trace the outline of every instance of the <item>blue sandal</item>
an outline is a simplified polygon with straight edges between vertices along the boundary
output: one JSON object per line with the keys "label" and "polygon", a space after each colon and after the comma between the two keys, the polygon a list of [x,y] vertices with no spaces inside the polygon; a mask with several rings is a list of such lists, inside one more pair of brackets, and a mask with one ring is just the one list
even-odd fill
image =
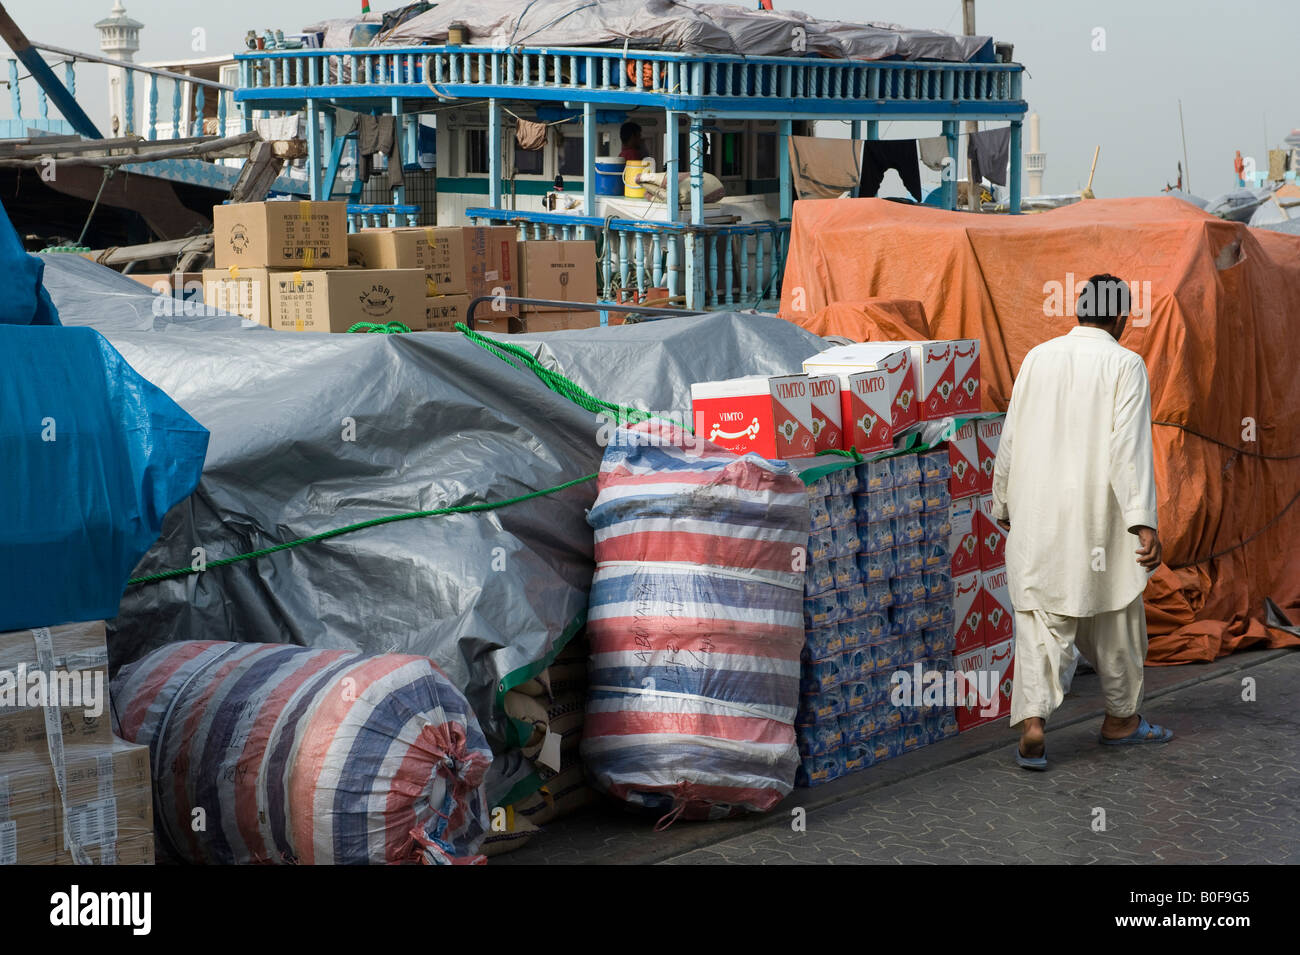
{"label": "blue sandal", "polygon": [[1043,754],[1039,757],[1029,757],[1022,754],[1017,743],[1016,761],[1018,766],[1024,769],[1038,771],[1043,771],[1047,769],[1047,762],[1045,752],[1045,747]]}
{"label": "blue sandal", "polygon": [[1107,738],[1099,734],[1099,741],[1104,745],[1125,745],[1145,743],[1166,743],[1174,737],[1173,732],[1157,724],[1151,724],[1143,717],[1139,716],[1139,724],[1136,730],[1130,736],[1119,738]]}

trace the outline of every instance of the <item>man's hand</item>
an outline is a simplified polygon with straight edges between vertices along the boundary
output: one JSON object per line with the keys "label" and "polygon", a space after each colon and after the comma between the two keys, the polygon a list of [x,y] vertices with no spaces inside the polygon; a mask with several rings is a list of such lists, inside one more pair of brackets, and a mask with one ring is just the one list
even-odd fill
{"label": "man's hand", "polygon": [[1160,565],[1162,557],[1162,546],[1157,533],[1154,529],[1147,527],[1138,527],[1137,533],[1141,547],[1136,551],[1138,564],[1150,572]]}

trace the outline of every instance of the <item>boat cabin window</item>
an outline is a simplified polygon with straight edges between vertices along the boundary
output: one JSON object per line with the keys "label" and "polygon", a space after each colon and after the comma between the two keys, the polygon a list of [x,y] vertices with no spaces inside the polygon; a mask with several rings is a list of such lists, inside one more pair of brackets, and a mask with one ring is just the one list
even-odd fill
{"label": "boat cabin window", "polygon": [[778,141],[775,133],[755,133],[755,150],[754,179],[774,179],[778,177],[777,160]]}
{"label": "boat cabin window", "polygon": [[517,145],[513,148],[514,164],[514,170],[516,174],[525,175],[544,175],[544,165],[545,149],[533,150],[520,149]]}
{"label": "boat cabin window", "polygon": [[583,142],[581,138],[575,137],[565,137],[562,141],[559,159],[559,175],[582,177],[585,173],[583,165]]}
{"label": "boat cabin window", "polygon": [[465,157],[465,174],[487,174],[489,170],[489,160],[488,137],[486,129],[466,129],[464,135],[466,148]]}
{"label": "boat cabin window", "polygon": [[743,152],[743,133],[737,132],[727,132],[719,135],[721,149],[719,178],[734,177],[742,177],[744,173]]}

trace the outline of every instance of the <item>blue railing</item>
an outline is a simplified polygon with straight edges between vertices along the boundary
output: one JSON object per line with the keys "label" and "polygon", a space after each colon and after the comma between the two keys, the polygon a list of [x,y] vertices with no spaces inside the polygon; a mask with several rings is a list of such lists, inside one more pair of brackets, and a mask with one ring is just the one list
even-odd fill
{"label": "blue railing", "polygon": [[802,111],[831,112],[850,104],[921,113],[1022,114],[1026,108],[1021,98],[1022,65],[1014,64],[855,61],[818,58],[725,56],[577,48],[420,47],[257,51],[235,55],[242,71],[237,102],[376,96],[495,96],[494,87],[526,99],[561,99],[580,90],[588,101],[643,102],[684,108],[704,101],[771,106],[796,102]]}
{"label": "blue railing", "polygon": [[348,231],[354,233],[367,228],[373,228],[407,226],[417,226],[420,207],[416,205],[355,204],[349,203],[346,208]]}
{"label": "blue railing", "polygon": [[[693,225],[689,224],[483,208],[470,208],[465,214],[478,223],[516,225],[521,241],[549,239],[577,239],[593,232],[599,237],[598,294],[604,300],[619,301],[619,293],[635,293],[640,300],[651,296],[654,289],[667,289],[668,298],[682,298],[690,308],[754,308],[778,301],[789,237],[789,223],[768,221],[721,225]],[[688,242],[705,272],[702,301],[693,302],[686,270],[691,257]]]}
{"label": "blue railing", "polygon": [[[42,44],[32,44],[34,48],[46,53],[64,57],[62,81],[75,98],[77,90],[77,62],[81,61],[121,70],[124,94],[123,111],[116,134],[110,129],[103,130],[105,137],[140,135],[149,140],[180,139],[206,135],[234,135],[242,130],[242,117],[230,116],[235,88],[213,81]],[[15,58],[8,59],[10,105],[14,120],[33,118],[24,116],[23,88],[35,95],[40,119],[49,120],[48,96],[33,77],[20,74],[20,62]],[[214,97],[215,101],[215,130],[207,132],[204,127],[204,111]],[[145,121],[140,125],[138,110],[143,105]],[[98,78],[93,78],[92,85],[98,86]],[[164,112],[160,122],[160,107]]]}

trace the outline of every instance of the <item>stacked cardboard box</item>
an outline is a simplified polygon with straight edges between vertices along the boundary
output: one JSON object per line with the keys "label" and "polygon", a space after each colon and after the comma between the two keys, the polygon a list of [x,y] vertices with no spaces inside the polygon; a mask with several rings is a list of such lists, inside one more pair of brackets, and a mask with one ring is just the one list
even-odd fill
{"label": "stacked cardboard box", "polygon": [[[591,241],[567,240],[529,240],[518,245],[521,297],[575,303],[591,303],[596,301],[597,293],[595,243]],[[555,306],[522,305],[518,320],[510,322],[508,330],[528,333],[594,327],[599,325],[599,312],[575,308],[567,309]],[[493,312],[484,310],[477,327],[487,330],[501,331],[503,325]]]}
{"label": "stacked cardboard box", "polygon": [[413,330],[424,330],[426,319],[426,293],[421,270],[399,267],[350,268],[345,204],[341,202],[268,202],[219,205],[213,208],[215,268],[203,272],[205,304],[226,310],[277,330],[345,332],[359,322],[382,325],[397,321]]}
{"label": "stacked cardboard box", "polygon": [[972,435],[964,435],[963,461],[974,462],[975,482],[970,488],[963,485],[962,514],[970,509],[970,537],[964,538],[961,553],[961,576],[953,569],[958,592],[968,598],[967,624],[958,634],[959,665],[969,671],[986,670],[990,675],[988,686],[996,686],[997,713],[988,714],[993,699],[983,700],[979,707],[962,707],[957,714],[963,730],[1009,715],[1011,686],[1014,678],[1014,612],[1010,603],[1005,560],[1006,534],[993,518],[992,484],[993,471],[1003,420],[1003,415],[986,415],[968,422],[961,430],[971,429]]}
{"label": "stacked cardboard box", "polygon": [[[422,228],[401,227],[363,230],[347,237],[350,264],[371,269],[420,269],[424,271],[426,330],[453,331],[455,323],[466,321],[470,300],[483,296],[519,296],[516,232],[510,227],[452,227]],[[475,313],[496,316],[497,322],[506,323],[520,315],[516,307],[499,302],[490,308],[480,304]]]}
{"label": "stacked cardboard box", "polygon": [[131,745],[113,736],[110,727],[105,629],[102,621],[0,634],[0,864],[153,864],[152,794],[147,747]]}

